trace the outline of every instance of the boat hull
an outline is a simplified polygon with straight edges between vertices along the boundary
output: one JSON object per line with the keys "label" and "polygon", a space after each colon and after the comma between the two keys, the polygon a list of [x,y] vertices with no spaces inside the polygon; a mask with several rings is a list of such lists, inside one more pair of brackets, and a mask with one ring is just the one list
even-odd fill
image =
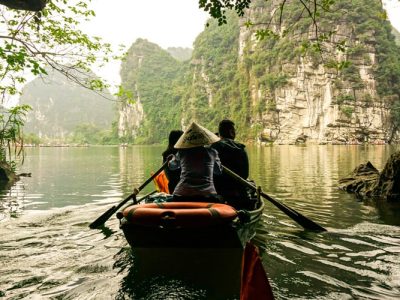
{"label": "boat hull", "polygon": [[263,210],[263,203],[259,203],[258,209],[248,212],[244,215],[240,212],[238,218],[231,222],[213,226],[205,226],[197,228],[155,227],[133,224],[124,219],[121,220],[121,227],[126,239],[131,246],[135,269],[134,280],[139,283],[151,282],[155,278],[172,278],[186,285],[196,287],[200,290],[207,291],[206,299],[238,299],[240,294],[242,271],[242,259],[245,245],[254,235]]}

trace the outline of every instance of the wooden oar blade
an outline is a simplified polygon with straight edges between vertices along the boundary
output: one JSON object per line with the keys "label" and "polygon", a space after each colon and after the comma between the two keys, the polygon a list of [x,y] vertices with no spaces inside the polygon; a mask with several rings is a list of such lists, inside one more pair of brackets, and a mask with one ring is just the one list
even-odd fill
{"label": "wooden oar blade", "polygon": [[92,229],[96,229],[104,225],[104,224],[112,215],[115,211],[116,210],[116,206],[113,206],[104,213],[89,225],[90,228]]}

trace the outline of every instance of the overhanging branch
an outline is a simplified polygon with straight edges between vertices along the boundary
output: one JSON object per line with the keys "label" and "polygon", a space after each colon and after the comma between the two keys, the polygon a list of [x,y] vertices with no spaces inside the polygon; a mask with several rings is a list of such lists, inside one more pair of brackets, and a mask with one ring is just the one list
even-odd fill
{"label": "overhanging branch", "polygon": [[37,11],[41,11],[46,6],[47,2],[47,0],[0,0],[0,4],[3,5],[7,6],[8,8],[20,10]]}

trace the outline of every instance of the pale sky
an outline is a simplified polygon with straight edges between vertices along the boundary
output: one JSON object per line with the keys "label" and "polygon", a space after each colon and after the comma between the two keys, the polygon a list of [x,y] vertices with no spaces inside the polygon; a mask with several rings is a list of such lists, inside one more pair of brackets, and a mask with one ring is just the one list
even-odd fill
{"label": "pale sky", "polygon": [[[92,0],[90,7],[95,11],[96,15],[91,22],[81,24],[83,30],[88,34],[101,37],[104,41],[116,46],[123,44],[128,48],[139,38],[144,38],[156,44],[165,49],[169,47],[187,47],[192,48],[195,38],[203,31],[209,14],[198,8],[198,0]],[[119,70],[120,64],[113,63],[95,72],[113,84],[118,84],[120,80],[119,75]]]}
{"label": "pale sky", "polygon": [[[209,14],[198,8],[198,0],[92,0],[91,8],[96,12],[96,17],[94,17],[90,23],[82,24],[82,29],[89,34],[102,37],[104,41],[112,43],[114,45],[125,44],[128,49],[137,38],[144,38],[156,44],[165,49],[168,47],[192,47],[194,41],[198,34],[203,31]],[[400,31],[400,0],[383,0],[388,13],[389,19],[395,28]],[[103,77],[115,84],[119,83],[119,64],[114,64],[97,71],[98,75]]]}
{"label": "pale sky", "polygon": [[96,0],[92,0],[91,8],[97,13],[92,22],[84,26],[85,30],[95,35],[101,36],[106,40],[116,44],[123,43],[129,47],[137,38],[145,38],[157,44],[163,48],[172,47],[191,47],[197,35],[204,30],[204,26],[209,15],[198,8],[198,0]]}
{"label": "pale sky", "polygon": [[387,12],[388,16],[389,19],[393,26],[394,27],[400,32],[400,1],[398,0],[383,0],[384,6]]}

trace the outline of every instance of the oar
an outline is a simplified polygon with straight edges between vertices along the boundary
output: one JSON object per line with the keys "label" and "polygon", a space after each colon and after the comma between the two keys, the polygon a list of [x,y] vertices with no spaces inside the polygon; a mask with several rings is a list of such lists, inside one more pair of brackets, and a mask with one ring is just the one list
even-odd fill
{"label": "oar", "polygon": [[[300,213],[280,202],[274,199],[268,195],[262,192],[259,194],[269,201],[277,207],[287,215],[299,224],[305,229],[316,231],[325,231],[327,230],[310,219],[306,217]],[[235,173],[231,170],[223,166],[224,172],[235,179],[242,184],[252,189],[253,190],[257,190],[256,186],[255,186]]]}
{"label": "oar", "polygon": [[[139,199],[137,199],[135,198],[133,202],[134,205],[139,204],[153,194],[157,192],[157,190],[155,190],[147,194]],[[123,213],[124,209],[130,206],[132,204],[129,204],[125,207],[121,209],[123,210],[118,211],[116,214],[117,219],[122,219],[123,217]]]}
{"label": "oar", "polygon": [[93,229],[101,227],[115,212],[127,202],[131,199],[133,198],[148,184],[160,173],[161,173],[168,163],[168,159],[159,169],[138,188],[133,190],[135,191],[116,206],[114,206],[109,209],[88,226],[92,229]]}

